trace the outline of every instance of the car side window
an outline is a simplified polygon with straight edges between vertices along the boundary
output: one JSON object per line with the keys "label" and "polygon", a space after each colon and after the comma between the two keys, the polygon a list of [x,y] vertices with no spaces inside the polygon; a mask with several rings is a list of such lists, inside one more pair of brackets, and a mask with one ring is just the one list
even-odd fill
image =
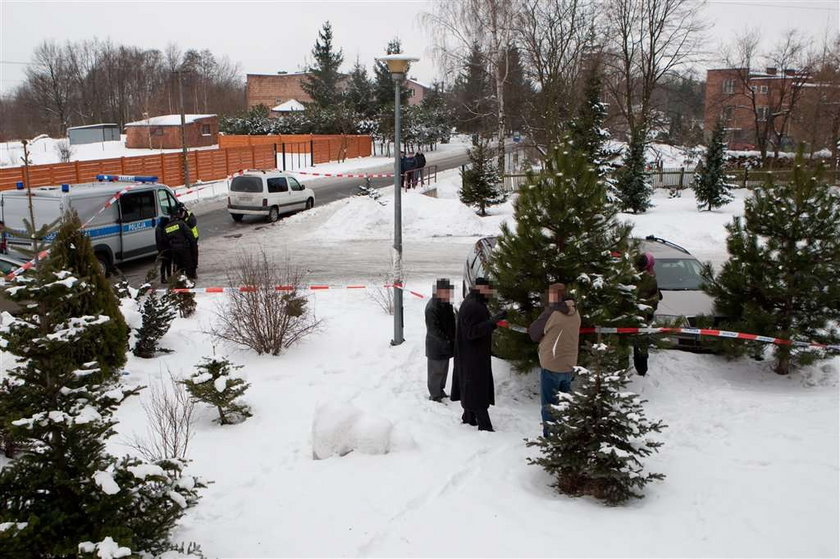
{"label": "car side window", "polygon": [[288,186],[286,178],[280,177],[278,178],[271,178],[267,179],[267,185],[269,193],[277,193],[288,192]]}
{"label": "car side window", "polygon": [[289,177],[288,180],[292,190],[295,191],[302,191],[304,188],[295,178]]}
{"label": "car side window", "polygon": [[6,274],[10,273],[19,267],[9,262],[4,260],[0,260],[0,272]]}
{"label": "car side window", "polygon": [[122,220],[124,222],[130,222],[154,218],[157,214],[155,198],[155,192],[151,190],[148,191],[125,194],[119,198]]}
{"label": "car side window", "polygon": [[157,191],[160,208],[162,214],[167,216],[174,215],[177,211],[177,202],[171,194],[166,189],[161,189]]}

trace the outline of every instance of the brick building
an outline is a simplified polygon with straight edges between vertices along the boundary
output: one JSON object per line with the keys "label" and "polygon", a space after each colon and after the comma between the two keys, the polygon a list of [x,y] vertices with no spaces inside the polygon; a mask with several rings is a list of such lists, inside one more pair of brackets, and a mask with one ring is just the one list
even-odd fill
{"label": "brick building", "polygon": [[[704,115],[704,131],[709,138],[718,120],[722,119],[725,128],[730,149],[756,149],[756,129],[767,133],[769,150],[776,140],[777,133],[782,135],[782,149],[790,148],[794,143],[805,139],[807,133],[806,124],[797,112],[804,105],[808,105],[817,88],[810,77],[791,69],[767,68],[763,73],[743,68],[707,70]],[[791,101],[795,102],[793,112],[789,112]]]}
{"label": "brick building", "polygon": [[[126,148],[167,149],[181,148],[181,120],[179,114],[158,116],[126,124]],[[186,114],[185,119],[185,136],[187,147],[202,147],[218,144],[219,122],[217,115]]]}
{"label": "brick building", "polygon": [[[246,91],[247,105],[249,109],[261,104],[271,108],[279,106],[293,100],[303,103],[312,102],[312,98],[304,91],[302,84],[307,75],[306,71],[301,73],[273,74],[246,74],[247,86]],[[421,103],[425,95],[431,88],[427,85],[412,78],[408,78],[405,83],[406,87],[411,91],[408,101],[408,105],[417,105]],[[346,81],[350,76],[344,76]]]}

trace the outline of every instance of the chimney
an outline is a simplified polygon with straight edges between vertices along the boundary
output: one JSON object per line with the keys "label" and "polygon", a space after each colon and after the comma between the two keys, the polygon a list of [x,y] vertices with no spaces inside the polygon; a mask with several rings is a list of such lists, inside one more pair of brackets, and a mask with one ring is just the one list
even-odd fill
{"label": "chimney", "polygon": [[773,67],[767,67],[766,70],[766,74],[773,76],[775,76],[777,72],[777,68]]}

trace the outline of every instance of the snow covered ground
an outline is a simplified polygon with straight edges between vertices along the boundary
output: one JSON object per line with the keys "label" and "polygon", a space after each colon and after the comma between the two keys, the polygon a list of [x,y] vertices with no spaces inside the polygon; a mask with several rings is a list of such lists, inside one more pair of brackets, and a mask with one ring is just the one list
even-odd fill
{"label": "snow covered ground", "polygon": [[[827,557],[838,556],[840,428],[838,424],[840,359],[824,361],[784,378],[770,372],[770,363],[668,351],[653,352],[648,376],[635,378],[632,387],[649,400],[647,415],[670,425],[659,437],[666,445],[646,462],[648,469],[666,474],[666,480],[646,487],[646,499],[610,509],[590,499],[559,496],[548,486],[551,480],[540,468],[525,463],[537,451],[525,447],[522,439],[540,434],[537,374],[517,375],[503,361],[493,360],[497,405],[490,410],[496,433],[481,433],[461,424],[459,404],[429,402],[425,382],[423,299],[406,295],[406,343],[390,347],[393,320],[363,290],[312,292],[309,303],[323,323],[320,330],[279,357],[261,356],[214,341],[208,332],[224,295],[199,295],[197,316],[177,320],[161,344],[175,351],[150,361],[129,356],[126,384],[156,384],[170,372],[178,378],[189,375],[202,356],[227,355],[252,385],[245,398],[255,415],[242,424],[222,427],[211,422],[214,412],[201,406],[191,450],[192,472],[213,481],[197,507],[189,511],[175,535],[176,541],[197,541],[208,557],[333,556],[585,556],[668,557],[674,556]],[[382,203],[362,197],[343,200],[253,231],[236,245],[253,250],[260,245],[276,257],[285,254],[284,239],[297,239],[320,259],[343,252],[354,238],[365,238],[357,271],[344,271],[346,284],[370,278],[370,268],[390,243],[394,197],[384,189]],[[480,235],[494,234],[502,221],[511,219],[512,203],[491,209],[491,217],[478,218],[457,201],[457,170],[443,176],[436,200],[413,191],[404,195],[406,242],[452,249],[441,252],[440,269],[459,270],[469,245]],[[654,208],[639,216],[621,216],[634,222],[637,236],[656,234],[677,242],[704,259],[725,260],[723,224],[743,210],[744,192],[719,212],[697,212],[691,191],[674,200],[657,191]],[[361,434],[391,450],[383,455],[359,451],[314,461],[313,426],[332,423],[350,405],[366,418]],[[111,451],[127,453],[126,438],[145,430],[142,403],[148,392],[123,404]],[[219,238],[202,243],[202,258],[222,258],[231,252],[230,240]],[[411,274],[408,288],[428,295],[435,273]],[[133,302],[122,305],[130,325],[137,327],[140,318]]]}

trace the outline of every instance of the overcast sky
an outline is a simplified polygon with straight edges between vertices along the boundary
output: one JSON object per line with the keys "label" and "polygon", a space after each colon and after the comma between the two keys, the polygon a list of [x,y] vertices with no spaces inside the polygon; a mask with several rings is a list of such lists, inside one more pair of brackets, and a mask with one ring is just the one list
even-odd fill
{"label": "overcast sky", "polygon": [[[431,6],[426,0],[311,1],[223,2],[210,1],[78,2],[49,2],[0,0],[0,91],[6,92],[23,82],[25,66],[35,46],[44,40],[71,41],[108,37],[116,43],[161,49],[173,41],[183,48],[209,49],[217,56],[227,56],[239,65],[242,73],[269,73],[300,70],[308,59],[319,28],[328,18],[333,26],[336,44],[344,50],[346,70],[358,57],[369,69],[374,57],[380,55],[391,38],[398,35],[406,51],[423,59],[412,67],[412,76],[430,82],[441,77],[431,55],[429,34],[419,16]],[[710,0],[703,9],[703,15],[710,25],[707,37],[708,66],[717,65],[714,56],[722,45],[747,27],[759,28],[769,48],[774,36],[793,27],[819,40],[828,32],[838,33],[838,0]]]}

